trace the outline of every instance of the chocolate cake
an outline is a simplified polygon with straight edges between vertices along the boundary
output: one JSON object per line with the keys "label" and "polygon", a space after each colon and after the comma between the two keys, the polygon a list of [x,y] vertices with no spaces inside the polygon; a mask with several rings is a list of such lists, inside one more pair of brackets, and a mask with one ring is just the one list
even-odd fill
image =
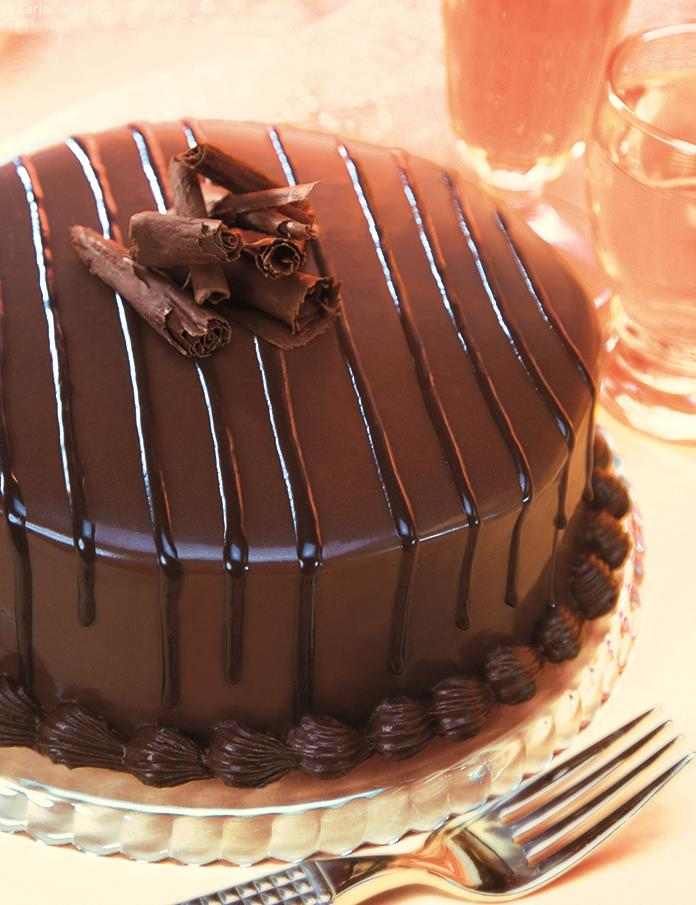
{"label": "chocolate cake", "polygon": [[[167,785],[213,774],[232,784],[260,786],[295,768],[331,777],[370,757],[403,757],[422,749],[435,732],[456,740],[479,732],[492,708],[530,699],[542,664],[575,655],[582,641],[582,623],[611,609],[627,541],[617,518],[628,504],[601,446],[599,473],[593,476],[593,412],[600,337],[589,300],[550,250],[523,225],[457,176],[415,156],[289,128],[212,121],[126,127],[81,137],[1,167],[0,470],[0,745],[31,745],[61,764],[127,769],[146,782]],[[127,303],[84,267],[71,244],[71,229],[79,224],[125,244],[132,215],[174,207],[169,160],[207,141],[263,174],[271,186],[315,182],[303,270],[341,287],[337,315],[300,347],[284,350],[236,319],[235,297],[211,310],[225,319],[225,346],[206,359],[179,355]]]}

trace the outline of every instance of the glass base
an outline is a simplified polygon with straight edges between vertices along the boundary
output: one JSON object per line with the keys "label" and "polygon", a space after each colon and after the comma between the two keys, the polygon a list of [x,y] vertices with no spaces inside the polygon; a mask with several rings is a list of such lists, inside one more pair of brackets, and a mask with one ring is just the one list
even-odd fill
{"label": "glass base", "polygon": [[[622,332],[613,335],[608,339],[601,388],[602,403],[612,414],[632,427],[657,438],[675,443],[696,444],[696,379],[684,377],[677,368],[666,370],[665,366],[669,360],[668,349],[660,356],[646,354],[639,341],[631,341],[631,334]],[[622,319],[620,314],[614,319],[620,330]]]}
{"label": "glass base", "polygon": [[134,777],[102,769],[67,769],[28,749],[0,749],[0,832],[24,832],[48,844],[70,844],[86,852],[102,855],[118,853],[135,860],[156,861],[168,858],[186,864],[203,864],[221,860],[243,867],[270,859],[293,861],[317,854],[344,855],[365,845],[391,845],[409,832],[433,830],[454,814],[464,814],[521,782],[524,777],[544,769],[556,754],[571,744],[605,701],[624,668],[636,635],[643,551],[639,516],[634,508],[625,523],[633,538],[632,552],[624,568],[621,596],[613,614],[588,624],[581,654],[576,660],[546,668],[539,677],[537,696],[525,705],[499,708],[486,733],[461,744],[438,740],[416,757],[396,764],[374,757],[347,776],[330,782],[290,776],[262,790],[232,789],[215,780],[196,781],[173,789],[153,789],[142,785]]}
{"label": "glass base", "polygon": [[581,141],[572,146],[567,152],[551,157],[539,157],[530,168],[524,171],[509,169],[496,165],[491,161],[485,148],[472,146],[462,139],[456,139],[456,145],[458,156],[465,167],[473,171],[483,184],[494,191],[515,192],[534,192],[539,193],[545,184],[558,178],[567,166],[569,160],[580,157],[584,153],[585,143]]}

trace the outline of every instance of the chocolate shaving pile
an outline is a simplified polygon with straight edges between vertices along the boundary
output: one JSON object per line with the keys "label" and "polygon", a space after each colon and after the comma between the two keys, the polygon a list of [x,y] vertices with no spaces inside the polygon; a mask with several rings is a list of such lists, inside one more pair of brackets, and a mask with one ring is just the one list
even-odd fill
{"label": "chocolate shaving pile", "polygon": [[243,253],[251,260],[264,277],[279,278],[290,276],[300,271],[305,259],[304,249],[294,242],[288,241],[279,237],[263,237],[263,238],[245,243],[243,247]]}
{"label": "chocolate shaving pile", "polygon": [[[170,176],[176,213],[185,217],[203,219],[207,217],[207,211],[200,184],[194,173],[176,157],[170,162]],[[229,297],[229,287],[225,276],[219,263],[213,262],[203,264],[187,261],[182,258],[181,263],[189,266],[194,298],[197,304],[217,303]]]}
{"label": "chocolate shaving pile", "polygon": [[231,223],[264,233],[272,234],[291,239],[302,240],[316,238],[317,233],[314,226],[310,224],[305,224],[290,218],[280,209],[267,209],[229,214],[228,196],[213,206],[212,213],[227,223]]}
{"label": "chocolate shaving pile", "polygon": [[127,250],[114,241],[104,238],[94,230],[81,226],[74,226],[71,231],[73,246],[88,269],[124,297],[141,316],[181,354],[191,357],[206,357],[229,342],[231,336],[231,328],[228,320],[207,308],[196,305],[188,294],[159,272],[143,267],[131,258]]}
{"label": "chocolate shaving pile", "polygon": [[[229,318],[274,345],[286,349],[305,344],[325,329],[328,322],[338,312],[339,300],[338,288],[333,280],[300,273],[291,279],[269,280],[255,267],[240,264],[225,269],[234,275],[235,299],[240,304],[229,307]],[[253,306],[246,303],[247,298],[253,298]]]}
{"label": "chocolate shaving pile", "polygon": [[[250,194],[280,188],[263,174],[229,155],[220,149],[208,143],[203,143],[186,151],[177,158],[194,172],[206,177],[216,184],[234,194]],[[287,218],[310,226],[314,226],[314,217],[302,198],[299,202],[296,197],[298,186],[285,186],[286,196],[279,199],[277,193],[272,196],[271,206],[280,210]],[[310,191],[303,189],[305,199]],[[262,209],[257,205],[255,209]]]}
{"label": "chocolate shaving pile", "polygon": [[[306,257],[305,242],[317,236],[314,214],[306,201],[316,183],[281,186],[212,145],[201,144],[173,157],[169,170],[175,211],[166,213],[146,211],[135,214],[130,220],[130,245],[127,249],[84,226],[75,226],[71,232],[74,247],[87,268],[125,298],[137,312],[181,354],[191,357],[205,357],[231,340],[233,322],[283,350],[303,346],[324,331],[340,310],[340,286],[331,278],[301,273]],[[228,192],[208,210],[199,177],[207,178]],[[207,304],[219,306],[214,312]]]}
{"label": "chocolate shaving pile", "polygon": [[183,260],[190,265],[222,264],[237,260],[242,251],[242,238],[240,232],[231,229],[219,220],[204,218],[192,218],[148,212],[143,212],[132,216],[130,223],[130,251],[134,259],[144,266],[159,268],[177,268]]}

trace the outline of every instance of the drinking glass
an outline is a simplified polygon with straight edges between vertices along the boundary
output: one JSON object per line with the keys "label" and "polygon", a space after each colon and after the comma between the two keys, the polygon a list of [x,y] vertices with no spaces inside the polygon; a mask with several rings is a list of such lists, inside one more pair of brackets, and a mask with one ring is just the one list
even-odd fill
{"label": "drinking glass", "polygon": [[450,116],[458,151],[464,167],[520,214],[542,238],[554,245],[579,278],[603,317],[608,308],[607,278],[595,255],[587,213],[565,199],[540,194],[547,183],[560,175],[568,163],[583,154],[607,58],[630,0],[443,0]]}
{"label": "drinking glass", "polygon": [[504,190],[533,190],[559,175],[570,158],[582,153],[601,82],[607,55],[629,0],[444,0],[444,13],[450,113],[461,156],[485,184]]}
{"label": "drinking glass", "polygon": [[587,154],[587,181],[592,222],[600,257],[613,284],[616,311],[613,334],[609,342],[602,393],[605,404],[635,427],[668,440],[696,443],[696,22],[653,30],[627,39],[612,52]]}

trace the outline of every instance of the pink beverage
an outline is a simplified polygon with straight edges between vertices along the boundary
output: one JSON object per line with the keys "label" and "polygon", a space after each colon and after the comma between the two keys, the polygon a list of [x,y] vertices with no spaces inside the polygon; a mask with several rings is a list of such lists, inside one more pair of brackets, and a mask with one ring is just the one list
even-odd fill
{"label": "pink beverage", "polygon": [[629,40],[618,50],[605,97],[598,107],[593,136],[587,154],[590,205],[598,251],[615,290],[617,320],[603,387],[605,401],[636,426],[667,439],[696,442],[696,115],[696,25],[668,28]]}
{"label": "pink beverage", "polygon": [[571,154],[582,152],[602,78],[606,59],[629,0],[444,0],[444,9],[450,113],[462,156],[484,181],[503,189],[532,189],[559,175]]}

